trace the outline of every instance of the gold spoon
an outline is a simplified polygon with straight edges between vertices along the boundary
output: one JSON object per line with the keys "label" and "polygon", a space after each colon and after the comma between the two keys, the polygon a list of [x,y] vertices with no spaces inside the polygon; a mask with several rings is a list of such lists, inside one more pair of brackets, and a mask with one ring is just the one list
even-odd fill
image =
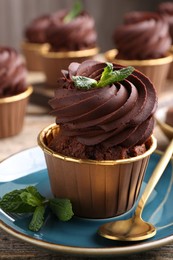
{"label": "gold spoon", "polygon": [[104,224],[99,228],[98,233],[102,236],[109,239],[114,240],[129,241],[133,241],[144,240],[153,237],[156,233],[156,228],[150,223],[144,221],[141,216],[142,214],[143,209],[151,193],[152,192],[163,173],[166,167],[169,162],[173,152],[173,139],[172,139],[165,152],[154,170],[152,175],[150,179],[138,204],[134,214],[130,219],[111,222]]}

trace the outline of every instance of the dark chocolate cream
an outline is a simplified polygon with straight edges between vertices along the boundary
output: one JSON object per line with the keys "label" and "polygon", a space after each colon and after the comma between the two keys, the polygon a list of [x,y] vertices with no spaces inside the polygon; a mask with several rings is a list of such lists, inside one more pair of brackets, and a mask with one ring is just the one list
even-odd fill
{"label": "dark chocolate cream", "polygon": [[76,17],[71,21],[66,23],[64,19],[67,13],[67,10],[62,10],[53,14],[51,18],[51,24],[48,31],[47,32],[47,40],[50,45],[51,45],[53,50],[56,51],[66,51],[87,49],[91,48],[96,47],[97,34],[96,33],[94,20],[87,12],[83,11]]}
{"label": "dark chocolate cream", "polygon": [[26,89],[26,76],[27,72],[25,64],[22,59],[20,55],[13,48],[5,47],[0,47],[0,98],[5,97],[12,96],[18,94],[22,92]]}
{"label": "dark chocolate cream", "polygon": [[171,38],[169,34],[169,28],[167,22],[163,18],[163,17],[156,13],[148,12],[129,12],[124,17],[124,23],[116,28],[113,35],[113,39],[116,47],[119,51],[118,58],[134,60],[134,59],[139,60],[147,59],[160,58],[165,56],[171,45]]}
{"label": "dark chocolate cream", "polygon": [[[154,122],[153,114],[157,106],[157,101],[156,92],[154,87],[148,78],[138,71],[136,70],[124,80],[101,88],[92,88],[89,90],[77,89],[74,85],[72,78],[73,75],[78,76],[83,76],[99,80],[103,71],[107,64],[106,63],[89,60],[80,64],[78,63],[71,63],[67,71],[63,71],[63,77],[59,79],[57,88],[55,92],[55,97],[50,100],[50,104],[52,108],[51,114],[56,117],[56,123],[60,125],[60,133],[65,136],[73,136],[81,143],[88,146],[91,145],[102,144],[106,147],[110,147],[119,145],[127,148],[136,145],[140,145],[146,142],[153,132]],[[123,67],[113,63],[114,70],[118,70]]]}
{"label": "dark chocolate cream", "polygon": [[173,2],[163,2],[159,4],[158,7],[158,11],[164,18],[167,23],[168,23],[169,27],[169,32],[171,36],[172,40],[172,45],[173,43]]}
{"label": "dark chocolate cream", "polygon": [[48,42],[47,41],[46,34],[47,36],[46,32],[50,24],[50,15],[46,14],[41,16],[40,16],[32,20],[30,24],[27,27],[25,31],[25,36],[28,41],[28,42],[32,43],[36,43],[40,44]]}

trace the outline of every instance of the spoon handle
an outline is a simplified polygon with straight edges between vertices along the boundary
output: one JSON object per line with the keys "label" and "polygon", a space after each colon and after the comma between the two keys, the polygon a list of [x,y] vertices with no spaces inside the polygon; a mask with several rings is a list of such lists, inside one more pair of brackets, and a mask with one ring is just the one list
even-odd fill
{"label": "spoon handle", "polygon": [[143,208],[149,197],[151,193],[155,187],[157,183],[161,177],[165,169],[169,162],[173,152],[173,139],[172,139],[166,150],[160,160],[153,172],[147,185],[146,186],[142,196],[139,202],[135,212],[135,215],[141,216]]}

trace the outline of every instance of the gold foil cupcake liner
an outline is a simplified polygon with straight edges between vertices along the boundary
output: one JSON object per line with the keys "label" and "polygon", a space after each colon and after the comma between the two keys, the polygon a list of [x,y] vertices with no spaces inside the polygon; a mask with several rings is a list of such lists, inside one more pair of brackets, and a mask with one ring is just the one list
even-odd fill
{"label": "gold foil cupcake liner", "polygon": [[40,53],[41,51],[49,49],[49,44],[45,43],[46,44],[40,44],[25,42],[23,42],[21,46],[22,51],[24,55],[26,61],[27,69],[30,71],[42,71],[42,64],[40,56]]}
{"label": "gold foil cupcake liner", "polygon": [[38,137],[38,143],[44,152],[47,165],[48,171],[52,192],[56,197],[65,198],[69,198],[72,202],[75,215],[82,217],[93,218],[104,218],[116,216],[124,213],[131,209],[138,197],[142,182],[150,155],[156,148],[157,143],[155,137],[151,137],[152,144],[149,150],[148,150],[143,154],[132,158],[120,160],[101,161],[78,159],[64,156],[54,152],[47,147],[47,145],[53,137],[54,135],[58,134],[59,128],[57,125],[53,124],[41,131]]}
{"label": "gold foil cupcake liner", "polygon": [[[169,71],[168,74],[168,79],[173,79],[173,60],[170,65]],[[170,49],[171,54],[173,55],[173,44]]]}
{"label": "gold foil cupcake liner", "polygon": [[4,138],[16,135],[21,131],[23,126],[26,109],[28,102],[29,97],[31,94],[33,90],[31,86],[29,86],[26,91],[14,96],[4,98],[0,98],[0,120],[1,124],[0,131],[0,138]]}
{"label": "gold foil cupcake liner", "polygon": [[155,87],[158,94],[160,94],[164,89],[164,85],[169,71],[170,65],[173,60],[173,56],[171,52],[167,53],[166,57],[156,59],[140,60],[130,60],[116,59],[118,52],[115,48],[106,52],[104,56],[107,61],[116,63],[125,66],[133,66],[138,70],[144,74],[151,80]]}
{"label": "gold foil cupcake liner", "polygon": [[73,62],[78,62],[80,63],[87,59],[91,59],[95,57],[98,53],[99,49],[97,48],[91,48],[93,49],[74,51],[53,52],[46,49],[42,50],[41,52],[41,56],[43,72],[45,72],[47,85],[50,87],[56,87],[58,78],[62,76],[61,71],[63,69],[67,69],[70,63]]}

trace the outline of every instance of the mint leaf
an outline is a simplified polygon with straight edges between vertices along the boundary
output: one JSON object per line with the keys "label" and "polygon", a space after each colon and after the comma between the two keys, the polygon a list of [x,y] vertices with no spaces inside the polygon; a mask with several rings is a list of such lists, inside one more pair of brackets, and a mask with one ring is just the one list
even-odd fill
{"label": "mint leaf", "polygon": [[97,84],[98,87],[99,82],[102,82],[107,80],[107,78],[108,80],[111,75],[113,71],[113,64],[111,63],[106,63],[107,65],[104,69],[104,71],[103,71],[100,79],[98,83]]}
{"label": "mint leaf", "polygon": [[64,17],[63,21],[65,22],[63,23],[67,23],[71,21],[80,14],[80,13],[82,9],[82,5],[80,1],[76,1],[74,4],[74,5],[68,14]]}
{"label": "mint leaf", "polygon": [[49,205],[50,208],[60,220],[65,221],[67,221],[71,219],[71,218],[74,214],[72,210],[72,206],[70,200],[68,199],[57,199],[59,198],[51,199],[47,199],[40,194],[34,186],[29,186],[24,189],[18,190],[14,190],[10,192],[5,194],[0,200],[0,208],[6,212],[7,213],[33,213],[32,219],[29,225],[29,229],[33,231],[38,231],[42,226],[44,222],[44,215],[46,207]]}
{"label": "mint leaf", "polygon": [[22,201],[21,196],[20,198],[21,193],[25,192],[25,189],[20,189],[22,190],[14,190],[4,195],[0,201],[0,208],[4,210],[6,212],[20,213],[24,213],[33,212],[34,211],[34,207]]}
{"label": "mint leaf", "polygon": [[38,191],[36,187],[32,186],[28,186],[26,189],[26,190],[38,199],[42,201],[46,200],[44,199],[46,198],[42,196]]}
{"label": "mint leaf", "polygon": [[59,220],[63,221],[67,221],[71,219],[74,214],[72,209],[72,205],[69,199],[65,199],[53,198],[55,199],[50,199],[50,201],[49,205],[54,214],[58,217]]}
{"label": "mint leaf", "polygon": [[113,64],[111,63],[106,63],[107,65],[104,69],[101,76],[99,81],[98,82],[94,79],[82,76],[72,76],[73,81],[76,88],[77,87],[79,89],[86,89],[88,90],[92,88],[93,87],[97,88],[104,87],[123,80],[129,76],[134,70],[134,67],[130,66],[123,68],[119,70],[113,70]]}
{"label": "mint leaf", "polygon": [[105,67],[105,68],[98,83],[97,82],[97,87],[103,87],[112,84],[112,83],[121,81],[128,77],[134,70],[135,69],[131,66],[126,67],[119,70],[114,70],[113,72],[113,65],[111,63],[107,63],[107,67]]}
{"label": "mint leaf", "polygon": [[23,202],[31,206],[36,207],[41,205],[42,204],[42,200],[38,199],[37,197],[26,191],[25,191],[20,194],[20,198],[21,198]]}
{"label": "mint leaf", "polygon": [[89,89],[94,86],[97,86],[97,81],[91,78],[86,77],[82,76],[72,76],[73,81],[75,86],[76,87],[80,89]]}
{"label": "mint leaf", "polygon": [[44,222],[44,218],[45,208],[44,206],[37,206],[35,210],[31,221],[29,225],[29,229],[32,231],[39,231],[42,226]]}

